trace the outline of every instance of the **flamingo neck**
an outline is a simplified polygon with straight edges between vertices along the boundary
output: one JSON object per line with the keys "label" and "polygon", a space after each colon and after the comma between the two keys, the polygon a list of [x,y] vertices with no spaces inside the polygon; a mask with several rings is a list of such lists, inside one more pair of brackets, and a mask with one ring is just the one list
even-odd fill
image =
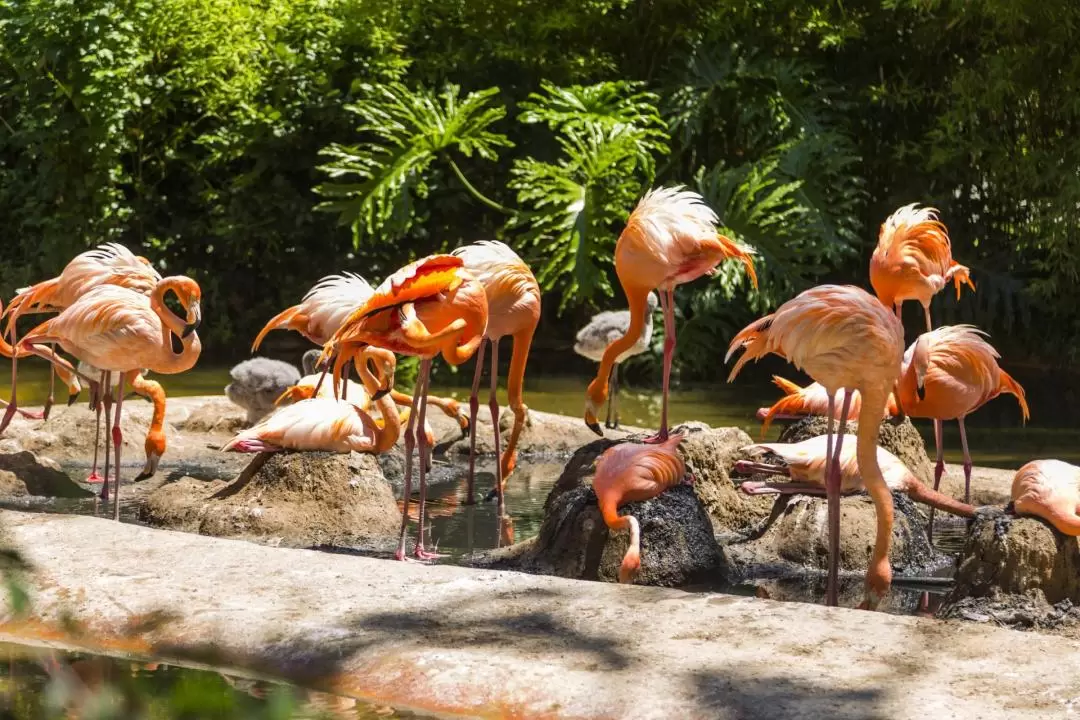
{"label": "flamingo neck", "polygon": [[886,404],[887,390],[873,387],[861,388],[862,402],[859,414],[856,444],[856,454],[859,471],[866,489],[875,505],[876,519],[876,534],[874,547],[867,575],[867,598],[871,609],[887,591],[891,581],[892,574],[889,556],[894,518],[892,495],[885,482],[877,457],[877,445],[881,421]]}
{"label": "flamingo neck", "polygon": [[949,496],[934,490],[928,487],[911,475],[904,484],[906,492],[912,500],[960,517],[970,518],[974,516],[974,506],[959,501]]}
{"label": "flamingo neck", "polygon": [[[393,447],[401,433],[401,424],[399,415],[391,392],[387,392],[375,402],[383,421],[383,426],[375,428],[373,450],[376,454],[385,452]],[[388,367],[395,362],[393,353],[369,346],[363,350],[356,366],[362,383],[369,397],[373,397],[381,391],[385,381],[393,382],[392,373],[387,377],[378,377],[371,371],[370,360],[382,361]]]}
{"label": "flamingo neck", "polygon": [[632,348],[639,338],[645,326],[648,313],[648,299],[649,289],[623,285],[627,297],[630,316],[630,324],[625,334],[613,342],[605,349],[596,377],[588,387],[588,399],[595,407],[594,412],[607,400],[608,390],[608,378],[617,358],[624,352]]}
{"label": "flamingo neck", "polygon": [[[151,308],[162,322],[162,333],[159,359],[153,370],[163,374],[183,372],[191,367],[197,359],[201,351],[201,342],[196,332],[191,332],[184,338],[186,322],[165,305],[164,298],[166,293],[177,285],[172,278],[166,278],[155,285],[150,297]],[[181,339],[181,351],[177,353],[173,351],[172,335]]]}

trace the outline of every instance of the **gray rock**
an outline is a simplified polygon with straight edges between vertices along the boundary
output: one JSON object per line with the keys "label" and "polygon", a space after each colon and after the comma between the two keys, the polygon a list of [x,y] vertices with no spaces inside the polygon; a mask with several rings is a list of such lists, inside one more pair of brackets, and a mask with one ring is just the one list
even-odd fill
{"label": "gray rock", "polygon": [[27,450],[17,452],[0,454],[0,470],[11,474],[24,485],[29,494],[39,496],[73,498],[88,497],[93,494],[79,485],[60,469],[57,463],[48,458],[38,456]]}

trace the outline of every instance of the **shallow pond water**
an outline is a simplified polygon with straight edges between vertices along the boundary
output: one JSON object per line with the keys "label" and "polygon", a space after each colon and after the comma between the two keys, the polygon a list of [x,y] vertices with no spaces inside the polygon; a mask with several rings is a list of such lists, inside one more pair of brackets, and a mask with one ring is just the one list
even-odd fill
{"label": "shallow pond water", "polygon": [[396,718],[433,718],[332,694],[304,689],[282,682],[245,676],[207,668],[197,669],[160,662],[146,662],[0,642],[0,716],[14,720],[31,720],[66,717],[106,720],[130,720],[134,718],[220,720],[243,718],[250,720],[392,720]]}

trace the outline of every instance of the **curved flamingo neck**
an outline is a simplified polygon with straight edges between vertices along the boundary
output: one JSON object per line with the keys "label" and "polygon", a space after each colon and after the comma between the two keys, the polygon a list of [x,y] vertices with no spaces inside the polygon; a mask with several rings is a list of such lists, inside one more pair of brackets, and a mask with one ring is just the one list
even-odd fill
{"label": "curved flamingo neck", "polygon": [[867,574],[867,594],[871,609],[879,601],[890,585],[892,574],[889,556],[894,518],[892,495],[885,482],[877,457],[877,444],[888,391],[875,387],[860,388],[862,400],[858,421],[856,452],[858,467],[866,489],[874,503],[876,515],[876,537],[871,561]]}
{"label": "curved flamingo neck", "polygon": [[[174,278],[166,278],[156,284],[150,296],[150,307],[162,322],[162,337],[160,358],[153,370],[165,374],[181,372],[190,368],[201,351],[201,342],[196,332],[192,332],[184,338],[186,320],[176,315],[164,302],[165,294],[179,285],[179,281]],[[177,353],[173,351],[172,334],[181,339],[181,351]]]}
{"label": "curved flamingo neck", "polygon": [[[377,453],[382,453],[392,448],[401,434],[401,428],[400,417],[391,393],[387,393],[374,402],[383,420],[383,428],[376,427],[373,451]],[[369,359],[380,359],[384,362],[394,362],[393,353],[369,346],[361,352],[357,369],[362,383],[369,397],[375,397],[382,389],[384,378],[379,378],[371,371]]]}
{"label": "curved flamingo neck", "polygon": [[613,342],[605,349],[596,377],[589,387],[588,391],[591,401],[598,406],[607,400],[608,388],[608,380],[611,370],[617,359],[622,353],[632,348],[639,338],[646,324],[646,317],[648,313],[648,299],[649,289],[623,285],[628,302],[630,317],[630,324],[625,334]]}
{"label": "curved flamingo neck", "polygon": [[906,494],[913,500],[960,517],[970,518],[974,516],[974,506],[959,501],[951,497],[930,488],[912,476],[905,483]]}

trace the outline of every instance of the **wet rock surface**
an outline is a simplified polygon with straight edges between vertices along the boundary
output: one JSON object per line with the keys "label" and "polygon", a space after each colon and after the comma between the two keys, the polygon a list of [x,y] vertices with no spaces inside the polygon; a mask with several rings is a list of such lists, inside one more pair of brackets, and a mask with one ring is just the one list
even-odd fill
{"label": "wet rock surface", "polygon": [[1067,598],[1051,605],[1040,591],[1031,591],[1024,595],[997,594],[983,597],[963,597],[948,601],[937,614],[938,618],[962,620],[978,623],[986,623],[1021,630],[1055,631],[1074,636],[1080,632],[1080,608]]}
{"label": "wet rock surface", "polygon": [[[596,458],[618,441],[600,438],[579,449],[569,460],[544,506],[544,517],[538,536],[531,540],[481,555],[473,564],[477,566],[581,579],[617,581],[619,567],[629,542],[628,532],[609,532],[601,516],[591,484]],[[679,485],[648,501],[625,504],[619,514],[636,516],[641,526],[641,569],[634,584],[668,586],[687,584],[721,567],[721,552],[716,542],[710,517],[696,494],[696,486]]]}
{"label": "wet rock surface", "polygon": [[0,486],[0,492],[8,496],[19,496],[28,495],[71,498],[88,497],[91,493],[70,479],[68,475],[62,471],[57,463],[48,458],[39,456],[27,450],[0,453],[0,473],[4,480]]}
{"label": "wet rock surface", "polygon": [[971,598],[990,598],[997,602],[1008,602],[1008,597],[1031,597],[1033,593],[1041,596],[1046,604],[1055,604],[1065,600],[1080,604],[1080,546],[1077,538],[1063,535],[1041,520],[1028,517],[1019,518],[1004,514],[996,517],[981,516],[975,519],[961,555],[956,577],[956,586],[945,602],[947,612],[962,601]]}
{"label": "wet rock surface", "polygon": [[224,537],[247,539],[294,547],[321,546],[356,546],[385,549],[387,541],[395,537],[401,517],[392,492],[375,458],[371,455],[312,452],[308,453],[274,453],[245,483],[244,475],[230,484],[220,480],[207,482],[188,477],[166,484],[149,494],[141,511],[141,519],[153,526]]}

